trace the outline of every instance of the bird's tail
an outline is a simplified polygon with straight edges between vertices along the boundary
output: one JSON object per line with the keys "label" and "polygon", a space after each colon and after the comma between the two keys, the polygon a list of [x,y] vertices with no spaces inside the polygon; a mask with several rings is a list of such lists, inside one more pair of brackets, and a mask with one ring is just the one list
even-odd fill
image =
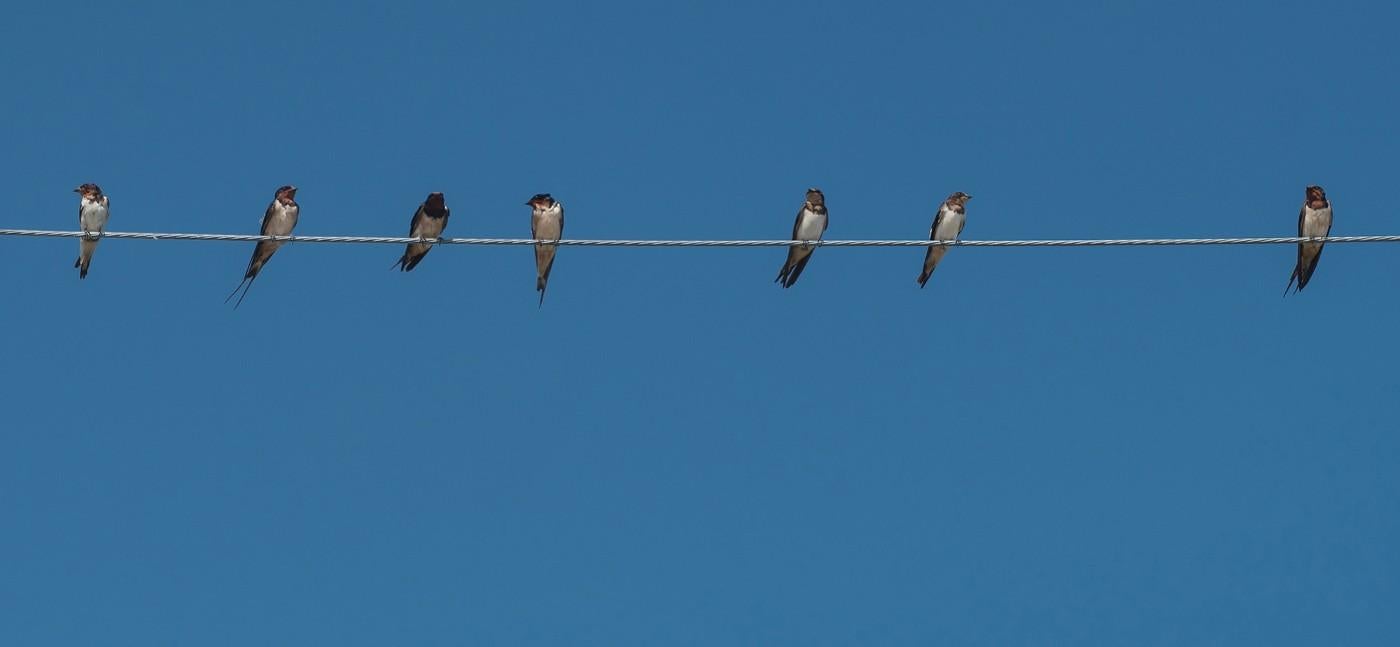
{"label": "bird's tail", "polygon": [[[1289,290],[1294,287],[1295,279],[1299,279],[1299,270],[1296,266],[1291,276],[1283,294],[1284,297],[1288,296]],[[1301,290],[1301,282],[1299,282],[1299,290]]]}
{"label": "bird's tail", "polygon": [[92,258],[97,246],[98,239],[94,237],[85,237],[80,242],[80,254],[75,263],[74,267],[80,269],[80,279],[87,276]]}
{"label": "bird's tail", "polygon": [[924,288],[927,283],[936,269],[938,262],[938,258],[930,258],[931,263],[927,260],[917,280],[921,288]]}
{"label": "bird's tail", "polygon": [[256,277],[256,275],[253,277],[248,279],[247,284],[239,298],[235,304],[234,309],[236,310],[239,306],[250,290],[253,283]]}
{"label": "bird's tail", "polygon": [[240,289],[244,290],[235,304],[234,309],[236,310],[251,288],[251,286],[257,275],[255,274],[248,274],[240,283],[225,299],[226,304],[234,295],[238,294]]}
{"label": "bird's tail", "polygon": [[537,273],[536,289],[540,293],[538,306],[542,307],[548,284],[556,257],[558,247],[553,243],[535,244],[535,257]]}
{"label": "bird's tail", "polygon": [[798,249],[796,245],[789,246],[789,252],[774,282],[779,283],[784,287],[788,287],[788,277],[792,272],[794,264],[794,259]]}
{"label": "bird's tail", "polygon": [[414,243],[410,243],[407,247],[404,254],[395,265],[403,272],[412,271],[426,256],[431,247],[424,246],[421,253],[415,255]]}
{"label": "bird's tail", "polygon": [[784,288],[789,288],[796,283],[811,258],[810,252],[795,262],[786,274],[782,283]]}

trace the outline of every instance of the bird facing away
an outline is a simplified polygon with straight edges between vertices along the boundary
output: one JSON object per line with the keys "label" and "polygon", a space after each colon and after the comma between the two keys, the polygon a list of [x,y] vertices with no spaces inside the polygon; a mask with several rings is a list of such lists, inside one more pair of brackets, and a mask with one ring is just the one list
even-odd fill
{"label": "bird facing away", "polygon": [[[793,241],[820,241],[828,225],[828,212],[824,202],[824,194],[818,188],[808,188],[804,203],[797,213],[792,236]],[[785,262],[775,280],[785,288],[791,287],[797,281],[808,262],[815,248],[809,244],[791,245]]]}
{"label": "bird facing away", "polygon": [[[409,237],[425,239],[439,239],[444,231],[451,211],[446,207],[443,194],[438,191],[429,194],[425,200],[418,208],[411,220]],[[431,249],[432,245],[428,243],[409,243],[405,252],[395,265],[402,271],[406,272],[414,269]]]}
{"label": "bird facing away", "polygon": [[[290,236],[297,223],[299,214],[299,206],[295,201],[296,187],[288,185],[277,188],[273,200],[267,208],[261,225],[260,234],[264,236]],[[242,281],[226,299],[225,303],[242,288],[243,293],[235,304],[235,310],[240,305],[258,274],[284,241],[261,240],[257,243]]]}
{"label": "bird facing away", "polygon": [[[972,197],[962,192],[954,192],[940,206],[930,229],[929,240],[948,241],[957,240],[966,222],[966,203]],[[948,250],[948,246],[930,246],[927,250],[922,271],[917,280],[921,288],[925,286],[936,267]]]}
{"label": "bird facing away", "polygon": [[73,267],[80,269],[79,275],[81,280],[87,276],[92,258],[100,239],[97,235],[102,233],[109,218],[109,199],[96,184],[85,183],[73,190],[80,194],[79,215],[80,230],[87,235],[80,239],[80,253]]}
{"label": "bird facing away", "polygon": [[[1300,212],[1298,223],[1298,236],[1312,238],[1328,237],[1332,223],[1332,208],[1322,187],[1314,185],[1306,188],[1305,201]],[[1285,297],[1296,281],[1295,293],[1304,289],[1317,267],[1324,243],[1307,242],[1298,244],[1297,261],[1284,293]]]}
{"label": "bird facing away", "polygon": [[[564,211],[562,203],[558,202],[548,193],[534,195],[526,204],[532,208],[531,221],[531,235],[534,240],[561,240],[564,223]],[[557,245],[538,242],[535,246],[535,256],[537,271],[537,284],[536,288],[539,293],[539,303],[541,308],[557,250]]]}

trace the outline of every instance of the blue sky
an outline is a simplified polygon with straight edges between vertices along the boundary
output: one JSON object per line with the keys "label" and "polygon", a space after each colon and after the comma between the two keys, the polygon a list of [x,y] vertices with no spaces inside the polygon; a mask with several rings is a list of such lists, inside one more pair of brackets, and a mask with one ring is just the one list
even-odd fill
{"label": "blue sky", "polygon": [[[1288,246],[1169,249],[952,249],[925,290],[917,289],[921,249],[821,249],[791,291],[773,285],[783,249],[561,249],[544,308],[536,308],[532,255],[525,248],[440,248],[409,275],[388,270],[400,247],[293,245],[277,253],[238,312],[222,302],[245,268],[251,244],[106,240],[80,283],[74,240],[0,239],[6,273],[0,467],[1,643],[61,645],[432,644],[1395,644],[1400,638],[1400,483],[1394,336],[1400,325],[1400,258],[1392,245],[1331,245],[1305,293],[1281,299],[1295,255]],[[1323,184],[1336,207],[1335,235],[1396,233],[1397,9],[1384,3],[799,3],[660,3],[291,5],[276,3],[13,6],[1,27],[4,227],[73,229],[77,183],[98,182],[112,198],[112,230],[254,233],[276,186],[298,185],[302,234],[399,235],[428,191],[444,191],[453,213],[448,236],[527,236],[529,195],[550,191],[568,206],[567,236],[578,238],[784,238],[808,185],[826,190],[833,238],[919,238],[947,193],[971,192],[965,238],[1293,235],[1305,185]]]}

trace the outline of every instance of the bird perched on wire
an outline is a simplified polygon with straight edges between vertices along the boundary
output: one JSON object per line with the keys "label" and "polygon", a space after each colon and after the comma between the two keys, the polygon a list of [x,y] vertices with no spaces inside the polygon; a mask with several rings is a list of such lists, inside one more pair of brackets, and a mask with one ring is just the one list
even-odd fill
{"label": "bird perched on wire", "polygon": [[[562,203],[557,201],[548,193],[534,195],[525,205],[532,207],[531,222],[531,235],[534,240],[552,240],[556,241],[561,239],[564,223],[564,211]],[[557,245],[538,242],[535,246],[535,256],[537,271],[537,288],[540,308],[544,299],[548,281],[557,250]]]}
{"label": "bird perched on wire", "polygon": [[[808,188],[804,203],[797,213],[792,236],[793,241],[820,241],[828,225],[828,212],[824,202],[824,194],[818,188]],[[795,244],[790,247],[788,256],[775,281],[779,283],[785,288],[791,287],[798,279],[809,261],[814,248],[811,244]]]}
{"label": "bird perched on wire", "polygon": [[[450,211],[445,205],[445,199],[442,193],[434,192],[429,194],[425,200],[418,208],[411,220],[409,237],[421,239],[439,239],[446,227]],[[410,271],[419,264],[432,247],[431,243],[409,243],[404,254],[395,264],[401,271]]]}
{"label": "bird perched on wire", "polygon": [[[1332,208],[1322,187],[1314,185],[1306,187],[1305,198],[1298,220],[1298,237],[1317,238],[1328,237],[1332,223]],[[1297,261],[1284,292],[1285,297],[1296,281],[1295,293],[1302,291],[1316,270],[1324,244],[1320,242],[1306,242],[1298,244]]]}
{"label": "bird perched on wire", "polygon": [[[966,203],[972,197],[962,192],[954,192],[940,205],[930,229],[929,240],[948,241],[957,240],[965,224],[966,218]],[[946,245],[928,247],[921,274],[917,280],[922,289],[925,285],[948,249]]]}
{"label": "bird perched on wire", "polygon": [[80,230],[86,235],[80,239],[80,253],[74,265],[79,271],[80,280],[87,276],[92,258],[109,217],[109,199],[96,184],[86,182],[73,190],[80,194],[79,215]]}
{"label": "bird perched on wire", "polygon": [[[276,190],[273,201],[269,204],[261,224],[260,234],[264,236],[291,236],[299,216],[299,205],[295,202],[296,186],[284,185]],[[225,304],[242,288],[243,293],[235,304],[235,310],[240,305],[258,274],[284,241],[260,240],[256,245],[242,281],[226,299]]]}

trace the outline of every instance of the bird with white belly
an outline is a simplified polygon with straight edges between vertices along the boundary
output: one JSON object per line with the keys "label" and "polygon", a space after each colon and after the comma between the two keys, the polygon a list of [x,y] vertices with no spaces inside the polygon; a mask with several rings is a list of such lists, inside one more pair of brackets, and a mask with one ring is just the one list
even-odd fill
{"label": "bird with white belly", "polygon": [[[804,205],[799,209],[793,229],[792,241],[820,241],[828,225],[828,213],[824,200],[824,194],[818,188],[808,188]],[[810,244],[795,244],[790,247],[788,256],[775,281],[788,288],[795,284],[810,259],[815,247]]]}
{"label": "bird with white belly", "polygon": [[79,269],[80,279],[86,278],[96,248],[109,217],[109,199],[96,184],[86,182],[73,190],[80,194],[79,217],[80,230],[86,235],[80,239],[80,254],[73,266]]}
{"label": "bird with white belly", "polygon": [[[929,240],[944,241],[956,241],[965,225],[966,219],[966,203],[972,197],[962,192],[954,192],[940,205],[930,230]],[[947,245],[928,246],[922,272],[917,281],[922,289],[948,250]]]}
{"label": "bird with white belly", "polygon": [[[1305,198],[1298,220],[1298,238],[1323,238],[1328,237],[1332,223],[1332,207],[1322,187],[1314,185],[1306,187]],[[1296,282],[1294,293],[1301,292],[1310,280],[1317,267],[1324,243],[1318,242],[1304,242],[1298,244],[1297,260],[1284,294],[1287,295]]]}

